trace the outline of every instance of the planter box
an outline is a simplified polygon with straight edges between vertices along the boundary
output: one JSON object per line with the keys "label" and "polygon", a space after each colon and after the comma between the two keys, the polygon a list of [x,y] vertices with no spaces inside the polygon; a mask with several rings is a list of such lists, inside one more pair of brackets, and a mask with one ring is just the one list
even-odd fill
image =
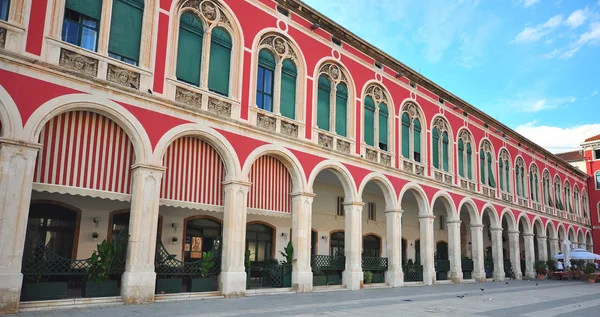
{"label": "planter box", "polygon": [[190,278],[190,281],[187,286],[188,290],[188,292],[206,292],[217,291],[218,289],[216,281],[217,280],[213,277],[209,277],[205,278]]}
{"label": "planter box", "polygon": [[375,272],[372,276],[372,283],[384,283],[385,281],[385,277],[383,273],[375,274]]}
{"label": "planter box", "polygon": [[282,283],[282,287],[291,287],[292,281],[292,273],[290,272],[283,274]]}
{"label": "planter box", "polygon": [[323,286],[327,285],[327,276],[314,276],[313,274],[313,286]]}
{"label": "planter box", "polygon": [[444,271],[440,271],[436,272],[436,280],[448,280],[448,272]]}
{"label": "planter box", "polygon": [[156,284],[156,294],[160,294],[179,293],[181,292],[182,284],[182,278],[177,278],[175,279],[157,279]]}
{"label": "planter box", "polygon": [[341,285],[342,283],[342,278],[337,274],[333,274],[335,275],[328,275],[326,276],[327,280],[327,285]]}
{"label": "planter box", "polygon": [[83,297],[99,297],[118,296],[119,294],[118,285],[118,281],[114,280],[108,280],[110,281],[96,282],[92,282],[86,281],[83,290]]}
{"label": "planter box", "polygon": [[463,273],[465,271],[473,271],[474,267],[473,261],[471,260],[462,260],[461,263]]}
{"label": "planter box", "polygon": [[63,299],[67,297],[68,286],[67,282],[43,282],[41,283],[31,283],[23,284],[22,293],[24,301],[33,301],[48,300]]}

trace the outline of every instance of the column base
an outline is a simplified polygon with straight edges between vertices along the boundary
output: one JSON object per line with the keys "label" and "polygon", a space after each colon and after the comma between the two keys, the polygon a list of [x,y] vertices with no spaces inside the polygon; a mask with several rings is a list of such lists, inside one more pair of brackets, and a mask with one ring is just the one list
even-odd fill
{"label": "column base", "polygon": [[156,279],[156,272],[125,272],[122,277],[121,290],[122,297],[125,304],[141,304],[154,302]]}
{"label": "column base", "polygon": [[403,269],[398,269],[394,270],[390,270],[386,271],[385,276],[385,280],[388,285],[392,287],[400,287],[404,286],[404,274],[402,270]]}
{"label": "column base", "polygon": [[480,282],[484,282],[486,281],[486,277],[485,272],[477,272],[473,271],[472,274],[472,278],[477,281]]}
{"label": "column base", "polygon": [[342,274],[342,279],[347,289],[354,290],[358,290],[362,288],[363,282],[363,272],[361,271],[351,271],[345,270]]}
{"label": "column base", "polygon": [[493,280],[496,281],[504,281],[505,279],[505,275],[504,271],[498,273],[497,274],[495,270],[493,273]]}
{"label": "column base", "polygon": [[464,277],[462,271],[457,273],[455,272],[451,272],[450,278],[453,283],[462,283]]}
{"label": "column base", "polygon": [[292,271],[292,289],[296,292],[312,292],[313,282],[313,275],[312,271],[304,272],[300,272]]}
{"label": "column base", "polygon": [[2,282],[0,288],[0,314],[17,313],[19,306],[23,276],[21,273],[10,273],[6,274],[0,274],[0,279]]}
{"label": "column base", "polygon": [[424,270],[423,275],[423,281],[424,285],[434,285],[435,283],[436,278],[436,274],[435,270],[431,269],[433,270]]}
{"label": "column base", "polygon": [[246,288],[247,276],[246,272],[220,272],[220,286],[221,294],[227,298],[232,297],[236,297],[245,296],[246,292]]}
{"label": "column base", "polygon": [[525,274],[526,277],[532,279],[538,278],[537,277],[537,273],[534,271],[526,271]]}

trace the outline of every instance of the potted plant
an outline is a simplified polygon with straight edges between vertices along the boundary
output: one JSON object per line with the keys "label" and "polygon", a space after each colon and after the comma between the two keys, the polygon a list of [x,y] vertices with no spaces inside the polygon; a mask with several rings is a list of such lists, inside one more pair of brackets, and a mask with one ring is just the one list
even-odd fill
{"label": "potted plant", "polygon": [[28,280],[34,281],[30,283],[24,283],[22,292],[24,301],[33,301],[48,300],[63,299],[67,297],[68,286],[67,282],[51,282],[46,279],[39,275]]}
{"label": "potted plant", "polygon": [[313,286],[323,286],[327,285],[327,277],[323,271],[316,271],[314,272],[313,273]]}
{"label": "potted plant", "polygon": [[535,269],[537,273],[537,278],[541,280],[544,280],[546,276],[547,272],[547,263],[544,261],[535,261],[534,266],[535,264]]}
{"label": "potted plant", "polygon": [[555,260],[551,259],[549,259],[546,263],[548,270],[551,272],[557,271],[557,262]]}
{"label": "potted plant", "polygon": [[281,268],[283,269],[283,287],[291,287],[292,274],[291,271],[292,264],[293,258],[293,246],[291,242],[291,240],[284,249],[284,251],[280,251],[280,254],[284,257],[284,261],[280,262],[285,267]]}
{"label": "potted plant", "polygon": [[373,275],[373,273],[369,271],[365,271],[364,274],[364,284],[368,284],[372,283]]}
{"label": "potted plant", "polygon": [[97,232],[93,232],[92,235],[92,239],[93,241],[97,241],[97,240],[99,236],[99,234]]}
{"label": "potted plant", "polygon": [[587,279],[589,283],[595,283],[597,278],[597,275],[595,275],[595,266],[592,264],[588,264],[584,269],[585,274],[587,275]]}
{"label": "potted plant", "polygon": [[253,255],[249,249],[247,249],[245,253],[245,261],[244,261],[246,272],[247,277],[246,280],[246,288],[249,289],[251,284],[251,268],[252,264],[251,257]]}
{"label": "potted plant", "polygon": [[200,277],[192,278],[188,286],[188,292],[201,292],[216,291],[217,289],[216,280],[210,276],[211,271],[215,265],[215,253],[212,251],[202,252],[202,257],[200,261],[200,265],[199,269]]}
{"label": "potted plant", "polygon": [[472,277],[472,272],[474,268],[474,264],[472,260],[467,257],[463,256],[461,261],[461,265],[464,279],[471,279]]}
{"label": "potted plant", "polygon": [[94,297],[119,296],[118,280],[111,280],[110,276],[118,264],[120,259],[124,259],[124,245],[128,236],[124,235],[108,243],[106,239],[97,245],[97,250],[95,250],[89,260],[90,266],[86,269],[87,277],[83,290],[83,297]]}

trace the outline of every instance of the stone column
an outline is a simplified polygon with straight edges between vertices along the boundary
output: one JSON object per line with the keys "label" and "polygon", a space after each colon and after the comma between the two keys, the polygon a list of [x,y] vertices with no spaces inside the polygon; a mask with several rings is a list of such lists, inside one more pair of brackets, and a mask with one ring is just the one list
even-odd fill
{"label": "stone column", "polygon": [[420,225],[421,257],[421,264],[423,267],[423,283],[426,285],[431,285],[435,283],[436,274],[434,266],[434,235],[433,224],[435,216],[431,215],[420,215],[419,218]]}
{"label": "stone column", "polygon": [[557,238],[549,238],[550,248],[550,252],[551,254],[549,255],[551,259],[554,259],[554,255],[558,254],[560,252],[559,245],[559,239]]}
{"label": "stone column", "polygon": [[344,251],[345,259],[345,269],[342,276],[343,278],[343,282],[349,290],[357,290],[361,288],[363,280],[362,263],[362,212],[364,203],[360,202],[349,202],[344,204],[345,220],[345,247]]}
{"label": "stone column", "polygon": [[222,252],[220,280],[220,287],[222,295],[226,297],[244,296],[246,291],[246,273],[245,266],[246,236],[247,208],[247,198],[251,183],[246,182],[236,181],[228,181],[223,183],[224,197],[224,204],[222,244]]}
{"label": "stone column", "polygon": [[471,244],[472,249],[471,253],[472,255],[472,259],[474,264],[474,268],[472,272],[472,278],[478,281],[485,281],[486,279],[484,267],[484,261],[483,238],[483,225],[481,224],[470,225],[471,234],[472,246]]}
{"label": "stone column", "polygon": [[20,299],[22,282],[21,266],[33,183],[33,176],[39,145],[4,139],[0,139],[0,282],[0,314],[17,312]]}
{"label": "stone column", "polygon": [[296,193],[292,195],[292,235],[293,255],[292,286],[295,291],[300,292],[312,292],[312,287],[311,250],[311,225],[312,207],[313,199],[315,195],[311,193]]}
{"label": "stone column", "polygon": [[386,282],[389,286],[396,287],[403,286],[404,276],[402,269],[402,223],[402,210],[386,210],[386,252],[388,260],[388,269],[386,272]]}
{"label": "stone column", "polygon": [[156,246],[161,181],[164,171],[163,167],[139,164],[135,164],[132,168],[132,188],[127,252],[125,272],[122,277],[121,292],[125,304],[131,304],[152,303],[154,299],[156,276],[154,265]]}
{"label": "stone column", "polygon": [[492,248],[493,266],[494,264],[493,276],[494,280],[499,281],[503,281],[505,277],[503,253],[502,228],[490,228],[491,236]]}
{"label": "stone column", "polygon": [[455,283],[459,283],[463,281],[462,264],[461,239],[460,234],[461,222],[460,220],[456,220],[447,222],[448,236],[448,249],[450,265],[450,279]]}
{"label": "stone column", "polygon": [[520,231],[509,231],[508,235],[509,237],[510,256],[510,260],[513,272],[516,279],[522,279],[521,267],[520,262],[520,256],[519,237]]}
{"label": "stone column", "polygon": [[534,233],[523,233],[524,239],[525,262],[526,267],[525,268],[525,276],[529,278],[536,278],[536,273],[534,267],[535,258],[534,247]]}
{"label": "stone column", "polygon": [[547,237],[545,236],[538,236],[537,239],[538,248],[539,256],[539,260],[543,261],[547,261],[548,259],[547,248]]}

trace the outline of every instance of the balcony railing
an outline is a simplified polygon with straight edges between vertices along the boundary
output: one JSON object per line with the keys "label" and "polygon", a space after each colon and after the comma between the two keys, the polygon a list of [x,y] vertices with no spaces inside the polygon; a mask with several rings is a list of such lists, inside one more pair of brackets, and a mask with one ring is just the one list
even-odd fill
{"label": "balcony railing", "polygon": [[[532,202],[532,208],[537,211],[542,212],[542,208],[541,204],[534,202]],[[546,212],[548,212],[547,209]]]}
{"label": "balcony railing", "polygon": [[460,185],[462,189],[468,190],[474,192],[476,191],[476,183],[473,181],[468,179],[462,178],[460,178]]}
{"label": "balcony railing", "polygon": [[364,156],[367,160],[387,166],[392,166],[392,155],[390,152],[373,147],[366,145],[363,144],[364,152]]}
{"label": "balcony railing", "polygon": [[452,185],[453,183],[453,175],[447,172],[446,172],[439,170],[434,170],[433,173],[434,179],[439,182],[442,183],[444,183],[448,185]]}
{"label": "balcony railing", "polygon": [[314,130],[317,134],[317,144],[323,147],[334,150],[344,153],[350,154],[353,143],[350,139],[346,138],[330,132],[315,128]]}
{"label": "balcony railing", "polygon": [[420,163],[414,161],[410,161],[402,158],[401,162],[402,170],[405,172],[413,174],[419,176],[425,176],[425,166]]}
{"label": "balcony railing", "polygon": [[256,126],[267,131],[279,133],[287,137],[298,138],[299,135],[302,135],[303,127],[303,123],[277,114],[254,107],[252,109],[253,114],[251,120]]}
{"label": "balcony railing", "polygon": [[513,195],[509,193],[505,192],[501,192],[501,199],[506,202],[511,203],[513,202]]}
{"label": "balcony railing", "polygon": [[481,185],[481,190],[483,195],[492,198],[496,198],[496,189],[485,185]]}
{"label": "balcony railing", "polygon": [[520,197],[517,197],[517,204],[523,207],[528,207],[528,200],[524,198]]}

